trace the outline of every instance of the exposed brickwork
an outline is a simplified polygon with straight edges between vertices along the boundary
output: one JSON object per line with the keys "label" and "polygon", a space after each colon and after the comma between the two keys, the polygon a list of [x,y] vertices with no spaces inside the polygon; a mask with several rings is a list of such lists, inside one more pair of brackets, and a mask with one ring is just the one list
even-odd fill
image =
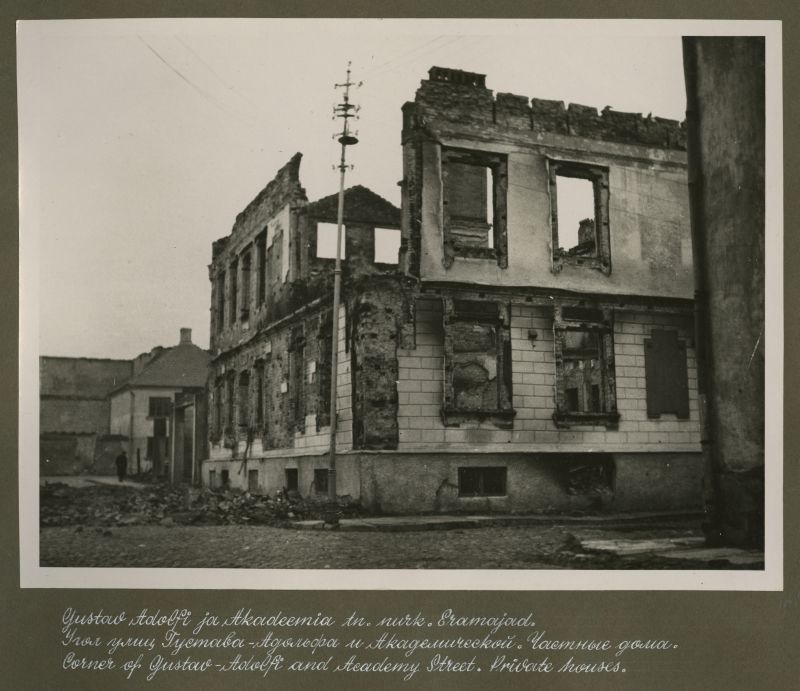
{"label": "exposed brickwork", "polygon": [[[227,470],[231,483],[258,469],[260,487],[267,481],[273,491],[284,485],[283,476],[262,472],[264,460],[322,454],[328,449],[330,429],[331,304],[334,260],[317,258],[317,223],[336,223],[337,195],[308,204],[299,181],[299,153],[289,162],[238,217],[231,236],[214,243],[209,274],[212,284],[212,370],[209,412],[210,463],[221,472]],[[400,210],[362,186],[346,190],[344,224],[346,256],[343,262],[343,303],[336,340],[339,356],[337,387],[337,448],[344,452],[353,447],[353,429],[351,363],[357,361],[363,375],[355,380],[366,393],[359,398],[360,410],[368,421],[369,436],[360,443],[383,448],[396,446],[396,436],[378,418],[393,419],[394,407],[378,413],[381,402],[391,404],[391,396],[379,402],[377,372],[390,373],[394,350],[383,367],[375,368],[381,346],[374,348],[368,329],[383,329],[384,307],[370,317],[368,307],[374,300],[399,303],[396,264],[375,264],[375,227],[399,229]],[[381,298],[377,277],[393,275],[397,278]],[[360,322],[351,329],[349,310],[356,310]],[[389,321],[393,331],[398,329],[400,309]],[[395,384],[391,373],[386,381]]]}
{"label": "exposed brickwork", "polygon": [[351,302],[354,434],[354,447],[362,449],[392,449],[397,447],[398,439],[397,414],[398,386],[398,370],[397,347],[403,311],[399,277],[394,280],[371,281]]}
{"label": "exposed brickwork", "polygon": [[453,71],[433,67],[431,78],[423,81],[416,95],[417,119],[423,121],[437,119],[464,124],[473,124],[512,129],[524,129],[634,144],[660,148],[686,150],[685,126],[674,120],[612,110],[608,105],[599,114],[596,108],[572,103],[566,109],[563,102],[529,98],[509,93],[498,93],[495,99],[491,90],[474,84],[483,84],[483,75],[473,75],[481,79],[451,81],[442,77]]}

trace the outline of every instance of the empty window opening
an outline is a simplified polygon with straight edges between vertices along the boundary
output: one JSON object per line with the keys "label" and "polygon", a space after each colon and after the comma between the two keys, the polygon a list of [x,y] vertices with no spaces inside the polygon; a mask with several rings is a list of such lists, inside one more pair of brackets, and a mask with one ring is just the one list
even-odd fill
{"label": "empty window opening", "polygon": [[235,400],[235,379],[232,373],[228,378],[226,382],[226,425],[231,432],[234,424]]}
{"label": "empty window opening", "polygon": [[252,493],[258,492],[259,488],[259,471],[256,469],[252,469],[248,471],[248,491]]}
{"label": "empty window opening", "polygon": [[218,332],[224,328],[225,320],[226,284],[226,275],[225,271],[222,271],[219,276],[217,284],[217,328]]}
{"label": "empty window opening", "polygon": [[506,467],[459,467],[458,472],[458,478],[459,496],[463,497],[480,496],[503,496],[507,494],[506,485],[507,471]]}
{"label": "empty window opening", "polygon": [[595,413],[604,412],[602,399],[599,394],[604,374],[603,361],[599,334],[595,331],[562,331],[563,345],[562,352],[566,393],[567,411],[573,413]]}
{"label": "empty window opening", "polygon": [[256,257],[258,273],[256,303],[259,307],[265,301],[267,278],[266,247],[266,232],[262,232],[256,239]]}
{"label": "empty window opening", "polygon": [[507,266],[505,230],[507,161],[505,156],[483,152],[448,149],[442,149],[442,171],[445,255],[445,266],[449,266],[456,256],[475,258],[496,259],[501,267]]}
{"label": "empty window opening", "polygon": [[223,385],[221,381],[218,381],[214,390],[214,428],[218,435],[222,433],[223,419]]}
{"label": "empty window opening", "polygon": [[602,498],[611,494],[614,488],[615,466],[613,458],[600,453],[600,458],[573,460],[562,463],[559,469],[560,483],[568,494],[579,496],[595,497],[602,506]]}
{"label": "empty window opening", "polygon": [[556,392],[557,408],[554,418],[557,423],[597,422],[603,424],[615,424],[619,417],[616,408],[616,389],[614,373],[613,336],[613,313],[609,310],[565,306],[556,310],[554,330],[555,337],[554,342],[556,365]]}
{"label": "empty window opening", "polygon": [[327,468],[314,470],[314,491],[318,494],[327,494],[328,490],[328,477],[329,473]]}
{"label": "empty window opening", "polygon": [[245,371],[239,375],[238,392],[238,398],[239,416],[238,421],[240,427],[244,427],[249,426],[249,402],[250,376],[249,372]]}
{"label": "empty window opening", "polygon": [[594,185],[591,180],[557,175],[558,213],[558,239],[560,249],[570,256],[596,256],[597,246],[595,228],[595,202]]}
{"label": "empty window opening", "polygon": [[229,486],[230,479],[229,476],[229,472],[226,468],[221,471],[221,487],[226,488]]}
{"label": "empty window opening", "polygon": [[394,229],[375,227],[374,258],[375,263],[397,264],[398,260],[401,243],[401,231]]}
{"label": "empty window opening", "polygon": [[242,279],[241,312],[241,319],[246,321],[249,317],[250,297],[251,267],[251,254],[248,250],[242,257]]}
{"label": "empty window opening", "polygon": [[584,163],[548,160],[553,260],[553,270],[557,273],[567,264],[597,269],[607,275],[611,272],[611,259],[609,217],[609,172],[607,168]]}
{"label": "empty window opening", "polygon": [[233,261],[230,267],[230,320],[231,324],[235,323],[237,319],[238,291],[238,258]]}
{"label": "empty window opening", "polygon": [[217,474],[216,470],[209,470],[209,486],[212,490],[217,488]]}
{"label": "empty window opening", "polygon": [[292,492],[293,490],[295,493],[298,489],[298,468],[286,468],[285,471],[285,486],[287,491]]}
{"label": "empty window opening", "polygon": [[[328,259],[336,259],[336,240],[338,229],[337,224],[317,222],[317,258]],[[345,229],[343,225],[342,230],[340,246],[340,258],[344,259],[346,255]]]}

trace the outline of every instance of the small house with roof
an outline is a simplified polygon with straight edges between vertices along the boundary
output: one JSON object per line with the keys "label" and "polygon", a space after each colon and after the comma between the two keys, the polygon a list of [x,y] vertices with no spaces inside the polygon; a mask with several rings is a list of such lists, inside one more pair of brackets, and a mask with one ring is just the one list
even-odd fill
{"label": "small house with roof", "polygon": [[[110,394],[110,431],[126,438],[130,474],[152,470],[156,476],[168,475],[174,480],[192,480],[197,458],[205,455],[205,424],[199,426],[194,423],[201,411],[200,419],[205,420],[205,389],[209,368],[209,353],[191,342],[191,329],[181,328],[179,344],[168,348],[158,347],[133,359],[133,376]],[[202,426],[202,445],[196,442]]]}

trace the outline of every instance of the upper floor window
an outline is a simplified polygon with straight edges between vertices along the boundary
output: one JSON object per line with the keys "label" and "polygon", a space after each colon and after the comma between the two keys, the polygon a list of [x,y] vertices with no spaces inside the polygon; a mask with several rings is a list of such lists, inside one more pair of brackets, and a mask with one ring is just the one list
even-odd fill
{"label": "upper floor window", "polygon": [[149,397],[148,404],[148,416],[152,418],[163,418],[168,417],[170,413],[171,399],[170,397]]}
{"label": "upper floor window", "polygon": [[[335,223],[329,223],[319,222],[317,225],[317,249],[316,254],[317,258],[332,259],[336,259],[336,240],[339,226]],[[345,229],[343,225],[342,230],[340,248],[340,258],[344,259],[346,254]]]}
{"label": "upper floor window", "polygon": [[230,323],[233,324],[237,321],[238,317],[237,308],[238,304],[239,262],[237,257],[232,262],[230,266]]}
{"label": "upper floor window", "polygon": [[266,231],[262,231],[256,239],[256,256],[258,276],[257,280],[256,297],[256,306],[262,305],[265,300],[267,280],[266,247]]}
{"label": "upper floor window", "polygon": [[225,321],[226,286],[226,273],[224,270],[219,272],[217,283],[217,331],[221,332],[224,327]]}
{"label": "upper floor window", "polygon": [[507,157],[503,155],[477,151],[443,148],[441,157],[443,204],[444,263],[447,268],[452,265],[455,257],[494,259],[504,269],[507,265],[506,203],[507,189]]}
{"label": "upper floor window", "polygon": [[553,270],[558,273],[565,264],[595,268],[608,275],[611,270],[611,263],[608,202],[609,196],[608,168],[580,163],[548,160],[553,258]]}
{"label": "upper floor window", "polygon": [[374,230],[374,263],[397,264],[401,242],[401,230],[377,227]]}
{"label": "upper floor window", "polygon": [[250,296],[251,268],[251,254],[249,250],[242,255],[242,289],[240,313],[241,319],[246,322],[249,318]]}

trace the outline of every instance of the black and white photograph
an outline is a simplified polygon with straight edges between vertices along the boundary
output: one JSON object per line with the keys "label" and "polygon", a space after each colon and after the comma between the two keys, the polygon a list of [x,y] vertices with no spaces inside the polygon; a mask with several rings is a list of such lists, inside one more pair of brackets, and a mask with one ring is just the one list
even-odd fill
{"label": "black and white photograph", "polygon": [[449,589],[780,589],[782,585],[782,242],[781,35],[779,22],[452,20],[111,19],[19,22],[17,35],[20,180],[20,545],[22,587]]}

